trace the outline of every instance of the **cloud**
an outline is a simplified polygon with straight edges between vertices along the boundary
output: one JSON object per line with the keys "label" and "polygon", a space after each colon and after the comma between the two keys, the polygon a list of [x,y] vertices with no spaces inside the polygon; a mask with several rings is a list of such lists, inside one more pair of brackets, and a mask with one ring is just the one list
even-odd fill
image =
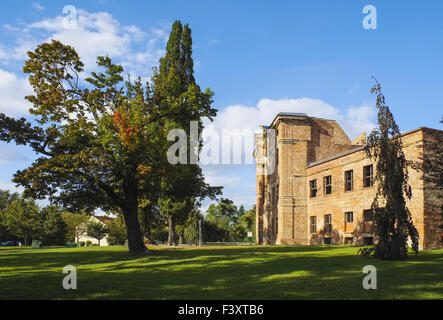
{"label": "cloud", "polygon": [[25,96],[34,93],[26,78],[22,78],[13,73],[0,69],[0,112],[7,114],[9,116],[15,116],[20,115],[27,114],[30,106],[29,102],[24,99]]}
{"label": "cloud", "polygon": [[45,7],[44,7],[40,4],[38,2],[34,2],[31,4],[33,8],[39,11],[41,11],[45,10]]}
{"label": "cloud", "polygon": [[67,28],[67,17],[61,15],[27,24],[19,27],[2,26],[11,32],[15,32],[16,38],[16,44],[7,50],[10,54],[6,58],[0,46],[0,59],[5,62],[9,59],[22,61],[27,58],[26,52],[34,49],[39,43],[52,41],[51,39],[58,40],[75,48],[85,65],[86,71],[96,70],[96,57],[108,55],[116,61],[124,66],[126,73],[138,73],[137,75],[145,76],[151,73],[152,67],[157,64],[159,59],[164,53],[164,44],[167,39],[169,26],[165,25],[154,27],[147,32],[134,25],[122,25],[109,12],[99,12],[91,13],[82,9],[76,9],[74,23]]}
{"label": "cloud", "polygon": [[[214,133],[218,135],[219,139],[212,139],[206,142],[202,153],[207,155],[209,149],[215,150],[219,150],[219,162],[223,158],[225,153],[232,153],[232,159],[237,158],[243,159],[243,163],[247,163],[247,157],[250,161],[253,147],[253,133],[258,129],[260,125],[269,125],[279,112],[305,113],[309,116],[336,120],[347,134],[351,140],[364,131],[368,133],[374,128],[373,118],[375,115],[375,109],[367,103],[360,106],[351,106],[343,111],[319,99],[309,98],[305,98],[295,99],[281,99],[277,100],[267,99],[261,99],[256,106],[230,105],[220,111],[214,122],[206,121],[204,134],[213,137]],[[244,143],[243,147],[240,151],[235,149],[227,144],[223,145],[223,131],[249,132],[249,134],[244,134]],[[240,156],[237,152],[241,152]]]}
{"label": "cloud", "polygon": [[[21,64],[27,57],[27,52],[33,50],[41,43],[50,41],[54,39],[74,47],[85,64],[85,71],[89,72],[96,70],[96,60],[97,56],[109,55],[117,63],[123,65],[126,74],[130,74],[133,79],[140,75],[145,82],[152,73],[152,67],[156,65],[163,54],[168,35],[168,28],[166,24],[153,27],[147,33],[134,25],[122,25],[107,12],[90,13],[82,9],[77,9],[76,28],[65,28],[64,17],[62,15],[26,24],[21,22],[18,26],[3,25],[3,29],[15,36],[15,43],[8,47],[5,43],[0,43],[0,63],[10,66],[11,62],[17,62]],[[0,111],[12,116],[23,115],[27,114],[30,106],[28,102],[24,100],[24,96],[32,94],[33,91],[26,78],[0,68]]]}
{"label": "cloud", "polygon": [[219,150],[218,162],[221,162],[225,153],[231,154],[231,159],[238,158],[242,159],[242,164],[235,166],[229,165],[213,164],[201,166],[209,184],[216,186],[223,185],[223,196],[232,199],[238,205],[243,204],[248,207],[255,202],[255,163],[247,164],[246,159],[248,158],[252,161],[253,140],[251,135],[245,135],[246,139],[240,150],[223,144],[223,130],[237,130],[237,132],[254,132],[261,125],[270,125],[272,121],[279,112],[305,113],[309,116],[336,120],[347,134],[351,140],[363,132],[369,133],[375,126],[373,119],[376,113],[375,108],[369,103],[365,103],[359,106],[351,106],[339,109],[319,99],[305,97],[297,99],[281,99],[277,100],[267,99],[260,99],[256,106],[233,105],[222,108],[213,122],[205,121],[205,134],[213,137],[216,133],[219,138],[218,145],[215,145],[213,140],[206,140],[202,153],[208,153],[208,149]]}
{"label": "cloud", "polygon": [[12,193],[17,192],[17,193],[21,193],[25,190],[24,189],[23,187],[16,187],[16,185],[15,184],[11,182],[7,183],[0,181],[0,190],[9,191]]}

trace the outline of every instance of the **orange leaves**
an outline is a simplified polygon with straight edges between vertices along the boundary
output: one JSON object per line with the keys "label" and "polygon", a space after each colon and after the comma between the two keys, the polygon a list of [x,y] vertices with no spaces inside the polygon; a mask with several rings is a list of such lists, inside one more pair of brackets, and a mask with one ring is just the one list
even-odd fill
{"label": "orange leaves", "polygon": [[127,120],[123,117],[121,112],[119,111],[115,111],[113,121],[116,127],[119,131],[119,135],[122,139],[125,145],[129,147],[133,148],[134,143],[135,135],[137,132],[137,127],[133,128],[129,125]]}
{"label": "orange leaves", "polygon": [[142,175],[149,173],[152,169],[152,167],[150,166],[146,166],[142,164],[139,164],[137,168],[140,174],[144,174]]}

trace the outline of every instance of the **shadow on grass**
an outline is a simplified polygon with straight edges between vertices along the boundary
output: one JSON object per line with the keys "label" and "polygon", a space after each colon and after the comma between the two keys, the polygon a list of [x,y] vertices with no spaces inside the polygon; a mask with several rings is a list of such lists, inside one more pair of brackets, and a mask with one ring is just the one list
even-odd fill
{"label": "shadow on grass", "polygon": [[[18,272],[11,271],[11,276],[1,278],[2,286],[7,290],[0,289],[0,298],[43,299],[397,299],[443,298],[443,282],[441,270],[443,259],[443,251],[432,253],[425,252],[406,261],[381,261],[356,256],[357,247],[328,247],[284,246],[280,247],[256,247],[202,248],[196,249],[154,247],[149,257],[139,257],[129,256],[126,251],[117,249],[64,251],[52,250],[24,253],[18,253],[8,259],[0,249],[0,263],[10,262],[12,267],[32,263],[36,271]],[[48,268],[73,264],[78,266],[78,290],[64,290],[61,285],[64,274]],[[364,290],[362,286],[363,275],[362,268],[369,264],[377,266],[378,290]]]}

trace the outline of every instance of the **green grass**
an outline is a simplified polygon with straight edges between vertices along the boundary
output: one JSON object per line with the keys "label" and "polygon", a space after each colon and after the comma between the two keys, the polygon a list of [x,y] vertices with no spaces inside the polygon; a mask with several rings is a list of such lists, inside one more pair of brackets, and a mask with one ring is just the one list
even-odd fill
{"label": "green grass", "polygon": [[[342,246],[303,246],[172,248],[150,246],[151,254],[146,257],[129,256],[126,248],[117,247],[49,248],[32,249],[28,248],[0,248],[0,299],[443,299],[443,250],[425,251],[404,261],[381,261],[356,255],[358,248]],[[67,264],[77,266],[78,290],[63,290],[62,281],[66,274],[62,273],[63,267]],[[362,274],[362,268],[369,263],[377,267],[377,290],[363,290],[362,281],[366,274]]]}

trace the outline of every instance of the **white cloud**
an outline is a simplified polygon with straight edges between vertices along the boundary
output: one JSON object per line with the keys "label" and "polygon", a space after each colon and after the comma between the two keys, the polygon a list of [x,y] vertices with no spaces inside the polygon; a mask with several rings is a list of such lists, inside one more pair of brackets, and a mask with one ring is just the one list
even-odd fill
{"label": "white cloud", "polygon": [[6,56],[2,53],[4,49],[0,48],[0,60],[7,62],[10,59],[22,61],[27,58],[26,52],[34,49],[39,43],[52,41],[51,39],[58,40],[75,48],[85,65],[85,70],[90,71],[95,69],[97,56],[108,55],[124,66],[126,73],[137,73],[137,75],[145,76],[151,73],[152,66],[156,65],[159,59],[164,53],[163,48],[168,36],[168,26],[154,27],[147,33],[134,25],[121,25],[109,12],[101,12],[91,13],[82,9],[77,9],[75,28],[65,28],[65,17],[61,15],[21,26],[21,28],[2,26],[8,30],[16,33],[16,45],[7,51],[12,53]]}
{"label": "white cloud", "polygon": [[39,11],[41,11],[45,10],[45,7],[44,7],[40,4],[38,2],[34,2],[31,4],[33,8]]}
{"label": "white cloud", "polygon": [[[336,120],[347,134],[351,140],[363,132],[369,133],[375,126],[373,119],[376,113],[374,108],[368,103],[358,106],[351,106],[343,110],[329,104],[320,99],[306,98],[274,100],[270,99],[261,99],[256,106],[232,105],[221,110],[213,122],[205,121],[206,132],[216,132],[221,138],[223,130],[247,130],[253,132],[261,125],[270,125],[272,121],[279,112],[305,113],[309,116]],[[219,165],[213,165],[203,166],[203,171],[207,180],[211,185],[224,187],[223,196],[232,199],[238,205],[243,204],[248,207],[255,202],[255,164],[247,165],[244,161],[232,171],[233,166]],[[240,150],[241,154],[236,154],[236,151],[221,147],[223,143],[219,142],[220,162],[225,152],[231,152],[233,158],[238,157],[244,159],[251,156],[249,149],[244,147]],[[213,142],[208,141],[203,151],[207,148],[215,148]],[[252,138],[249,144],[253,144]]]}
{"label": "white cloud", "polygon": [[15,116],[20,115],[27,114],[30,106],[29,102],[24,99],[25,96],[34,93],[26,78],[21,78],[15,74],[10,72],[5,71],[0,68],[0,112],[7,114],[9,116]]}
{"label": "white cloud", "polygon": [[[212,123],[208,121],[205,121],[206,133],[211,133],[216,132],[221,138],[223,130],[242,130],[252,132],[256,131],[260,125],[270,125],[272,121],[279,112],[305,113],[309,116],[336,120],[347,134],[351,140],[364,131],[368,133],[376,126],[372,120],[375,115],[375,109],[368,104],[356,107],[351,106],[343,111],[321,100],[306,97],[297,99],[282,99],[278,100],[262,99],[254,106],[232,105],[222,109]],[[243,163],[247,163],[246,158],[251,156],[251,144],[253,144],[253,137],[251,133],[247,142],[249,147],[243,147],[241,151],[242,155],[235,154],[236,150],[224,147],[218,149],[220,153],[219,158],[223,159],[223,154],[231,152],[234,156],[243,158]],[[217,149],[216,142],[221,147],[222,143],[220,140],[216,141],[211,140],[205,146],[203,153],[210,149]]]}
{"label": "white cloud", "polygon": [[[0,42],[0,61],[7,65],[12,61],[20,63],[27,59],[27,52],[35,49],[36,46],[43,42],[48,42],[54,39],[74,47],[85,64],[85,70],[89,72],[96,69],[96,60],[97,56],[109,55],[117,63],[122,64],[125,70],[125,75],[129,73],[133,79],[140,75],[145,82],[152,72],[152,67],[158,64],[159,59],[164,53],[164,49],[168,36],[168,26],[153,27],[149,32],[145,32],[136,26],[132,25],[123,26],[107,12],[90,13],[82,9],[77,9],[77,27],[73,29],[65,28],[62,15],[28,24],[21,23],[17,26],[3,25],[4,29],[16,36],[15,45],[8,47]],[[13,73],[0,69],[0,112],[13,116],[26,114],[30,106],[28,102],[24,100],[24,96],[32,94],[32,89],[26,78],[18,76]]]}
{"label": "white cloud", "polygon": [[16,187],[16,186],[13,182],[7,183],[0,181],[0,190],[10,191],[11,193],[18,192],[16,193],[21,193],[25,190],[24,189],[23,187]]}

